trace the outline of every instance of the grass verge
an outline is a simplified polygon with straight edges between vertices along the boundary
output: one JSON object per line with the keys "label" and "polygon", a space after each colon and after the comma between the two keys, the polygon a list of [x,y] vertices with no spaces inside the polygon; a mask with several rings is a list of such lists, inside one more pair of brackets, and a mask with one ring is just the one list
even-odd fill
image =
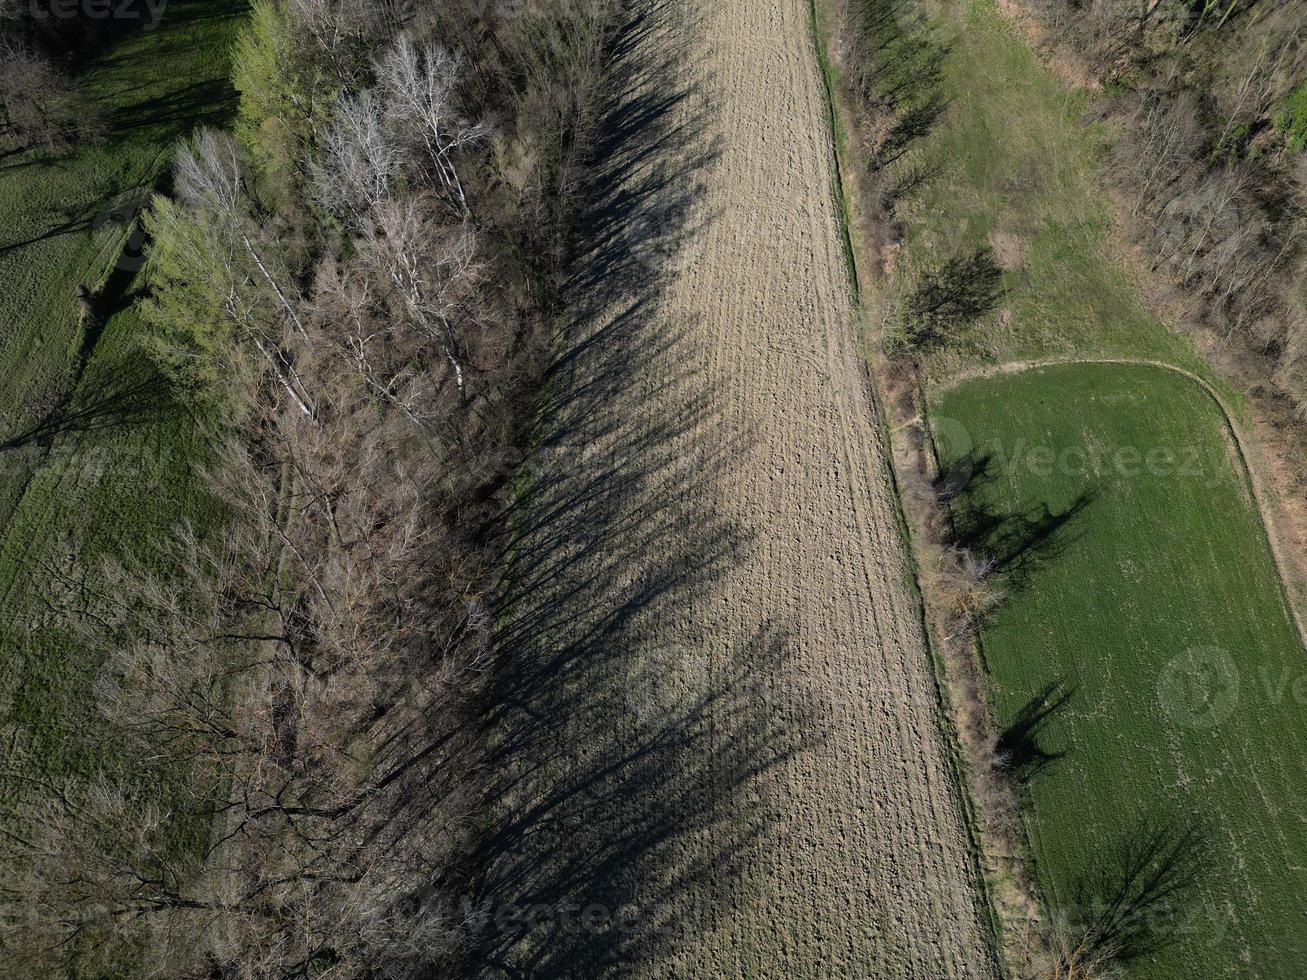
{"label": "grass verge", "polygon": [[1161,360],[1190,370],[1226,389],[1184,335],[1170,330],[1149,310],[1130,266],[1126,263],[1100,167],[1107,136],[1086,114],[1084,94],[1068,89],[1012,31],[991,0],[954,0],[929,22],[947,53],[942,63],[942,82],[948,105],[936,126],[890,167],[893,185],[909,190],[896,198],[895,212],[903,234],[893,259],[895,283],[905,288],[946,259],[990,244],[1003,268],[1002,299],[996,308],[956,332],[946,346],[923,357],[929,378],[940,381],[969,368],[1017,360],[1111,356]]}

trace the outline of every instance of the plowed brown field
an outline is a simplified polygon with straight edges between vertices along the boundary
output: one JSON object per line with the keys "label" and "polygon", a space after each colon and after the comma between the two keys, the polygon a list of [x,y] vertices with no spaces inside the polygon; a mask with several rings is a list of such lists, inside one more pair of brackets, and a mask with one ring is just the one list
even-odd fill
{"label": "plowed brown field", "polygon": [[563,334],[544,431],[520,505],[514,583],[502,632],[500,678],[489,723],[494,784],[485,880],[467,905],[479,928],[478,962],[486,975],[571,976],[948,978],[998,973],[896,512],[885,447],[857,345],[838,220],[828,113],[804,0],[657,0],[643,4],[621,38],[609,85],[611,109],[586,191],[591,215],[571,288],[583,305]]}

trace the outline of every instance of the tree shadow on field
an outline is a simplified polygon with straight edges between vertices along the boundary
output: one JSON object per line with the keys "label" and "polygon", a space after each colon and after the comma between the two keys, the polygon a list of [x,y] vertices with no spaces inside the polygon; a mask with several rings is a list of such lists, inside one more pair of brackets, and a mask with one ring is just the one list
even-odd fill
{"label": "tree shadow on field", "polygon": [[993,479],[994,458],[991,454],[979,454],[972,450],[950,461],[941,460],[938,472],[933,481],[933,487],[938,497],[943,503],[952,504],[964,495],[980,489]]}
{"label": "tree shadow on field", "polygon": [[687,16],[680,3],[641,2],[619,34],[607,84],[607,108],[592,155],[569,292],[578,307],[559,339],[542,435],[524,465],[531,478],[511,507],[511,580],[501,602],[494,673],[484,708],[487,817],[463,914],[473,934],[471,974],[532,978],[620,975],[667,962],[726,911],[723,896],[749,848],[774,818],[754,786],[765,773],[806,746],[804,709],[777,718],[757,691],[788,657],[786,625],[762,622],[741,626],[734,650],[709,650],[692,630],[708,614],[694,600],[737,564],[752,546],[745,533],[713,510],[715,480],[737,460],[748,439],[730,432],[698,363],[693,324],[661,316],[676,259],[703,228],[694,224],[703,170],[716,158],[698,91],[686,82]]}
{"label": "tree shadow on field", "polygon": [[898,160],[922,138],[930,133],[951,103],[944,80],[944,67],[951,47],[940,40],[917,0],[892,0],[882,3],[850,3],[847,12],[855,19],[854,35],[870,39],[864,55],[854,67],[854,83],[871,109],[883,118],[883,123],[870,149],[870,166],[881,170]]}
{"label": "tree shadow on field", "polygon": [[1065,508],[1055,510],[1042,502],[1020,509],[999,507],[995,502],[995,481],[1002,475],[995,471],[992,457],[971,452],[944,467],[935,482],[937,494],[950,506],[954,526],[953,543],[980,555],[989,563],[992,574],[999,576],[1008,592],[1015,593],[1028,587],[1040,568],[1061,558],[1082,533],[1075,525],[1080,515],[1097,500],[1100,492],[1096,486],[1085,489]]}
{"label": "tree shadow on field", "polygon": [[1107,975],[1121,965],[1156,953],[1180,939],[1189,929],[1214,927],[1217,923],[1198,924],[1192,916],[1197,910],[1198,888],[1212,866],[1208,833],[1195,820],[1174,817],[1146,819],[1124,833],[1114,846],[1097,849],[1091,861],[1093,867],[1074,882],[1062,902],[1053,902],[1050,911],[1059,944],[1061,976]]}
{"label": "tree shadow on field", "polygon": [[1063,751],[1048,751],[1041,742],[1048,722],[1063,710],[1074,696],[1077,688],[1066,686],[1062,680],[1053,680],[1029,699],[1000,733],[996,747],[1004,761],[1005,767],[1023,783],[1029,782],[1044,769],[1065,756]]}
{"label": "tree shadow on field", "polygon": [[113,112],[110,128],[111,140],[116,143],[124,142],[132,138],[138,130],[175,128],[180,132],[221,123],[231,113],[235,103],[234,91],[226,78],[213,78],[202,80],[163,94],[149,97]]}
{"label": "tree shadow on field", "polygon": [[173,403],[168,383],[147,360],[141,358],[108,376],[94,375],[82,379],[71,396],[63,399],[34,423],[22,431],[0,439],[0,455],[30,445],[48,446],[57,436],[70,433],[88,433],[117,430],[159,418],[168,412]]}
{"label": "tree shadow on field", "polygon": [[[71,204],[65,203],[46,212],[45,219],[48,223],[41,232],[0,244],[0,256],[17,251],[38,243],[65,235],[93,230],[97,217],[111,196],[103,200],[95,198]],[[47,166],[61,166],[56,162],[50,162]]]}

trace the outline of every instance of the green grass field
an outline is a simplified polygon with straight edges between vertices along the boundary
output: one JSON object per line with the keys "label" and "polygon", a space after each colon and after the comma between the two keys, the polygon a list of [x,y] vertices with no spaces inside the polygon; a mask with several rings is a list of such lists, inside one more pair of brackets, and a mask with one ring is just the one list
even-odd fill
{"label": "green grass field", "polygon": [[990,0],[952,0],[932,22],[938,40],[950,48],[943,67],[944,94],[950,102],[937,126],[891,168],[899,183],[920,172],[931,176],[897,205],[907,231],[895,261],[901,283],[961,252],[992,243],[1004,267],[1004,298],[996,310],[964,329],[943,349],[926,358],[932,377],[943,378],[961,368],[1013,360],[1076,356],[1131,356],[1169,361],[1211,377],[1186,338],[1171,332],[1148,312],[1122,262],[1100,166],[1105,135],[1087,120],[1084,99],[1048,72],[1031,49],[1015,37]]}
{"label": "green grass field", "polygon": [[[175,142],[199,123],[219,121],[231,107],[231,91],[226,78],[227,52],[240,0],[174,0],[166,6],[156,31],[139,30],[122,36],[88,64],[76,83],[89,111],[99,112],[108,120],[110,135],[103,143],[56,156],[9,147],[0,154],[0,278],[7,286],[0,295],[0,444],[28,432],[66,396],[79,377],[85,342],[72,292],[79,282],[94,288],[107,282],[130,227],[132,216],[167,169]],[[0,528],[6,523],[42,453],[30,444],[6,450],[0,473]]]}
{"label": "green grass field", "polygon": [[[95,609],[100,565],[107,555],[144,555],[184,517],[201,520],[191,466],[203,451],[200,428],[149,364],[144,326],[133,304],[147,286],[131,262],[119,267],[117,254],[131,226],[130,201],[143,200],[166,173],[176,142],[198,124],[219,122],[234,104],[226,73],[229,48],[244,7],[238,0],[171,0],[156,31],[123,35],[99,55],[78,79],[78,89],[110,116],[112,135],[106,143],[59,157],[17,154],[0,163],[0,213],[5,217],[0,272],[11,285],[0,298],[0,372],[0,443],[20,438],[20,445],[0,451],[0,704],[5,763],[0,773],[0,831],[19,829],[30,801],[114,756],[98,728],[90,690],[97,664],[66,632],[68,619]],[[77,283],[106,284],[107,316],[96,333],[85,337],[76,315],[72,292]],[[53,414],[54,422],[36,439],[21,439]]]}
{"label": "green grass field", "polygon": [[1085,876],[1111,872],[1114,855],[1144,827],[1194,817],[1205,831],[1202,883],[1154,924],[1164,948],[1133,963],[1131,977],[1189,977],[1198,961],[1204,977],[1298,977],[1307,951],[1307,824],[1303,809],[1307,788],[1307,661],[1281,596],[1275,566],[1242,469],[1216,403],[1194,382],[1161,368],[1081,364],[968,381],[938,396],[933,412],[943,461],[953,463],[970,450],[992,461],[958,506],[961,515],[978,506],[1005,523],[986,537],[1006,553],[1027,546],[1013,561],[1012,593],[982,634],[999,727],[1012,724],[1028,701],[1051,687],[1071,696],[1037,731],[1033,754],[1063,755],[1030,770],[1028,822],[1039,882],[1057,910],[1073,908]]}

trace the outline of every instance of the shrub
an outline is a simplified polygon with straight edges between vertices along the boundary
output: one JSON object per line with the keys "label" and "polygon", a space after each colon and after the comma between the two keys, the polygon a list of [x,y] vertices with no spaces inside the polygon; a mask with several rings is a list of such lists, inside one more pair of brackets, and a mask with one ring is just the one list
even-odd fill
{"label": "shrub", "polygon": [[1304,81],[1287,96],[1275,116],[1275,125],[1285,136],[1288,147],[1293,153],[1300,153],[1307,149],[1307,81]]}
{"label": "shrub", "polygon": [[23,148],[65,149],[75,141],[85,142],[101,135],[104,121],[77,98],[71,79],[47,57],[28,46],[9,40],[0,43],[0,109],[5,119],[8,136]]}

